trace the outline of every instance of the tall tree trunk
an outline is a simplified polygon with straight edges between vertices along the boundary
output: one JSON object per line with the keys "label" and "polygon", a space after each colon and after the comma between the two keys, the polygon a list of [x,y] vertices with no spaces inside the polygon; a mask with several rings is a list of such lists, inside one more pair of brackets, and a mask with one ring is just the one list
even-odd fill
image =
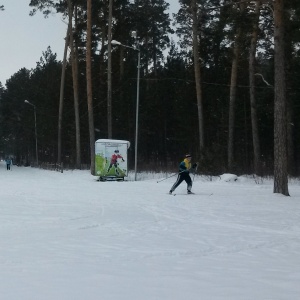
{"label": "tall tree trunk", "polygon": [[203,108],[202,90],[201,81],[201,72],[199,52],[198,26],[198,10],[196,0],[191,0],[192,20],[193,42],[193,51],[194,63],[194,67],[196,86],[197,101],[198,115],[199,138],[199,142],[200,158],[203,157],[205,145],[204,144],[204,131]]}
{"label": "tall tree trunk", "polygon": [[295,151],[294,136],[294,112],[292,104],[292,97],[288,97],[287,102],[287,140],[288,140],[287,144],[288,150],[287,149],[288,157],[288,173],[292,176],[296,176],[296,167],[294,149]]}
{"label": "tall tree trunk", "polygon": [[287,142],[288,164],[288,174],[292,176],[297,176],[297,167],[295,155],[295,139],[294,135],[295,125],[295,117],[294,94],[294,90],[289,79],[287,78],[291,78],[295,74],[292,74],[291,66],[294,62],[294,54],[293,56],[294,48],[294,43],[289,40],[285,42],[285,61],[286,79],[287,77],[286,84],[286,90],[287,112]]}
{"label": "tall tree trunk", "polygon": [[95,140],[94,121],[93,108],[92,85],[92,0],[87,0],[87,26],[86,49],[86,62],[87,96],[88,108],[89,128],[90,144],[91,174],[95,176]]}
{"label": "tall tree trunk", "polygon": [[289,197],[288,187],[287,156],[287,116],[286,93],[285,58],[284,35],[284,0],[275,0],[274,5],[274,44],[275,84],[274,114],[274,189],[274,193],[280,193]]}
{"label": "tall tree trunk", "polygon": [[[158,65],[157,58],[157,51],[156,49],[157,45],[157,41],[154,35],[153,40],[152,51],[153,67],[153,71],[155,79],[158,79],[157,78],[157,69]],[[154,81],[157,82],[156,80]]]}
{"label": "tall tree trunk", "polygon": [[62,161],[61,157],[62,151],[62,123],[63,109],[64,93],[65,77],[66,65],[67,53],[69,42],[69,38],[71,30],[71,24],[68,24],[68,27],[65,40],[64,54],[63,59],[61,76],[60,93],[59,107],[58,128],[58,145],[57,162],[59,165]]}
{"label": "tall tree trunk", "polygon": [[[105,71],[106,73],[107,67],[107,66],[104,61],[104,57],[106,49],[106,45],[105,44],[107,36],[106,29],[107,28],[102,28],[101,33],[101,47],[99,55],[99,80],[100,88],[103,88],[106,84]],[[99,112],[100,116],[102,116],[102,112],[103,111]],[[99,105],[98,105],[99,107],[101,106]]]}
{"label": "tall tree trunk", "polygon": [[120,90],[120,94],[119,103],[123,103],[124,95],[124,90],[123,86],[124,74],[125,69],[124,68],[124,47],[119,47],[120,54],[119,58],[120,66],[120,73],[119,80]]}
{"label": "tall tree trunk", "polygon": [[261,3],[260,1],[256,1],[255,11],[253,23],[253,28],[250,48],[249,59],[249,72],[250,94],[251,115],[252,131],[252,136],[254,156],[254,172],[258,175],[262,175],[261,171],[261,154],[258,127],[257,108],[256,104],[255,85],[255,74],[256,54],[258,35],[258,28],[259,30],[258,24],[259,20]]}
{"label": "tall tree trunk", "polygon": [[72,71],[73,84],[74,102],[75,121],[76,139],[76,168],[80,169],[81,167],[81,150],[80,143],[81,145],[80,132],[80,124],[79,107],[79,103],[78,80],[78,55],[76,42],[74,39],[73,34],[73,30],[72,17],[74,13],[74,8],[75,10],[75,31],[76,33],[77,23],[77,7],[72,5],[72,4],[71,0],[68,0],[69,22],[71,25],[72,30],[70,33],[70,47],[71,51]]}
{"label": "tall tree trunk", "polygon": [[108,56],[107,83],[107,112],[108,132],[108,138],[111,139],[112,137],[112,64],[111,59],[112,61],[111,54],[111,50],[112,30],[112,16],[113,0],[109,0],[109,10],[108,31]]}
{"label": "tall tree trunk", "polygon": [[[238,26],[235,39],[233,52],[233,56],[231,72],[230,94],[229,109],[229,117],[228,140],[228,170],[233,172],[234,158],[234,145],[235,113],[236,104],[237,84],[238,67],[239,61],[240,50],[241,44],[240,46],[240,41],[242,34],[242,30],[241,26],[237,25]],[[245,7],[245,3],[240,3],[240,14],[244,13]]]}

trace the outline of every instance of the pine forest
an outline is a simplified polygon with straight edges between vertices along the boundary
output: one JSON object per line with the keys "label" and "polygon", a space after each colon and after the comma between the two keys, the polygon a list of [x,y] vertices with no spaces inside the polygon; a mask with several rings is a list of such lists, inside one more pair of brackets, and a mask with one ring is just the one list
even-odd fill
{"label": "pine forest", "polygon": [[[60,62],[49,46],[41,55],[35,69],[22,68],[4,83],[0,84],[0,157],[12,156],[18,165],[32,165],[36,164],[36,150],[38,145],[38,163],[63,163],[79,169],[86,165],[94,172],[95,149],[94,144],[97,139],[113,139],[130,141],[129,165],[132,170],[134,166],[136,131],[138,127],[138,171],[176,171],[179,163],[186,153],[192,153],[193,159],[199,163],[198,174],[217,175],[225,172],[239,174],[254,174],[258,176],[274,176],[274,191],[288,196],[287,177],[300,175],[300,88],[300,0],[179,0],[180,8],[176,13],[169,13],[169,3],[165,0],[28,0],[30,15],[43,14],[51,19],[51,14],[58,14],[68,23],[65,41],[65,56]],[[36,114],[36,121],[32,114],[33,107]],[[39,138],[36,146],[35,134]]]}

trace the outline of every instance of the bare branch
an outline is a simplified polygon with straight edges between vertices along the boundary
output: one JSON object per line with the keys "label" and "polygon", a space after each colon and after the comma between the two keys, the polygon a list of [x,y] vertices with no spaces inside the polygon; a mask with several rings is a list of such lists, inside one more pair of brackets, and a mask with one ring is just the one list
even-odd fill
{"label": "bare branch", "polygon": [[253,75],[260,76],[264,82],[267,86],[274,87],[272,85],[267,82],[264,78],[262,74],[258,73],[257,73]]}

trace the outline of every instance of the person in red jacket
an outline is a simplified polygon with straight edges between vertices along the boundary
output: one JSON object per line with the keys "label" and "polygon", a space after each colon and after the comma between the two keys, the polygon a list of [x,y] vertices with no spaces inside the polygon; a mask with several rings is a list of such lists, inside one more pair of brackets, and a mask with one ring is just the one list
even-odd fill
{"label": "person in red jacket", "polygon": [[107,171],[108,174],[113,165],[115,169],[115,173],[118,175],[119,175],[118,168],[118,159],[122,159],[123,163],[124,161],[123,156],[119,154],[119,150],[115,150],[113,156],[112,154],[109,167]]}

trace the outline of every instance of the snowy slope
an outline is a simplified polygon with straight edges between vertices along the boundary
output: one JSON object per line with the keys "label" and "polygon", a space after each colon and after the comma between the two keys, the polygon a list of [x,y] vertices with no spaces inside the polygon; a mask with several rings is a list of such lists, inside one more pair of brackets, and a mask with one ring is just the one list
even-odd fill
{"label": "snowy slope", "polygon": [[289,300],[300,299],[300,182],[291,182],[289,188],[292,196],[288,197],[272,193],[272,182],[265,180],[258,185],[253,180],[242,177],[226,182],[228,176],[214,179],[196,177],[193,186],[194,195],[186,195],[186,186],[184,182],[176,189],[176,197],[167,194],[176,177],[157,183],[158,177],[152,174],[140,181],[114,182],[98,182],[86,171],[71,171],[62,173],[15,166],[7,172],[3,162],[0,166],[0,290],[1,300],[119,300],[220,300],[267,300]]}

